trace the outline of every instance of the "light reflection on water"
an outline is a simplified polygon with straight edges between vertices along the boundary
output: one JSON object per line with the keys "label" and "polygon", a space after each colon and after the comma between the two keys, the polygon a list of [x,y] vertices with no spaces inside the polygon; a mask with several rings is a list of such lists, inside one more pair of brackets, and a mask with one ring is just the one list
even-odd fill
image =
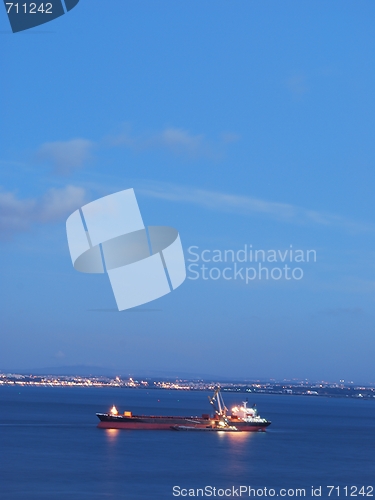
{"label": "light reflection on water", "polygon": [[105,434],[108,442],[111,443],[115,443],[120,432],[120,430],[118,429],[104,429]]}
{"label": "light reflection on water", "polygon": [[221,442],[222,449],[226,459],[226,464],[228,472],[236,476],[246,474],[249,467],[248,462],[248,457],[251,452],[251,448],[252,442],[255,437],[256,432],[218,432],[219,438]]}

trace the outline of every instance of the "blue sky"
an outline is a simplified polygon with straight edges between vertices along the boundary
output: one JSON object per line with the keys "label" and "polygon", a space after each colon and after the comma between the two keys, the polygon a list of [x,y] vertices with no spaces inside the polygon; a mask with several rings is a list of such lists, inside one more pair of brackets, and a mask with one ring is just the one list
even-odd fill
{"label": "blue sky", "polygon": [[[125,374],[156,371],[254,378],[305,378],[337,380],[373,381],[375,276],[374,271],[374,90],[375,86],[373,22],[375,7],[372,1],[221,1],[179,2],[168,0],[138,2],[82,0],[74,10],[53,22],[18,34],[11,34],[5,11],[0,15],[1,65],[0,243],[2,283],[0,369],[21,369],[77,365],[107,367]],[[316,249],[317,262],[303,264],[302,280],[256,280],[246,285],[242,280],[188,280],[173,293],[133,311],[118,313],[107,277],[81,274],[72,269],[65,233],[66,216],[88,201],[132,186],[135,190],[146,225],[171,225],[179,230],[185,252],[193,245],[202,249],[242,249],[246,243],[256,249]]]}

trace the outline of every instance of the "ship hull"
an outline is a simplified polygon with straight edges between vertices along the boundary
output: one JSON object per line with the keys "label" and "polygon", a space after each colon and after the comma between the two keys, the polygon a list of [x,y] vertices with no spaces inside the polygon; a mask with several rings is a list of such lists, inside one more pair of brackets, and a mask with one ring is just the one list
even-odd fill
{"label": "ship hull", "polygon": [[[169,417],[147,416],[134,416],[130,417],[114,416],[107,414],[97,414],[100,421],[98,425],[99,428],[110,429],[146,430],[170,430],[175,426],[184,426],[194,428],[199,428],[203,429],[214,425],[218,422],[212,419],[203,419],[199,417]],[[228,419],[228,424],[234,426],[240,431],[251,432],[264,431],[269,426],[271,422],[261,422],[251,423],[235,420]]]}

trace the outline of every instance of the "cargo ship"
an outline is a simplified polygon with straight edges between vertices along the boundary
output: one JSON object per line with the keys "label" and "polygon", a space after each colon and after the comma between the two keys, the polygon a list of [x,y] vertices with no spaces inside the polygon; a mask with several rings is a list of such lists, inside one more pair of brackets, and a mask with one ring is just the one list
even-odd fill
{"label": "cargo ship", "polygon": [[100,421],[97,427],[108,429],[131,429],[166,430],[189,431],[197,430],[204,431],[244,432],[257,431],[264,431],[271,423],[271,422],[259,416],[255,405],[248,409],[246,400],[241,406],[236,406],[232,408],[230,413],[225,405],[219,388],[217,388],[212,397],[208,397],[210,403],[214,409],[213,415],[207,414],[203,414],[200,416],[173,416],[133,415],[131,411],[125,411],[121,415],[114,405],[108,413],[98,413],[96,414]]}

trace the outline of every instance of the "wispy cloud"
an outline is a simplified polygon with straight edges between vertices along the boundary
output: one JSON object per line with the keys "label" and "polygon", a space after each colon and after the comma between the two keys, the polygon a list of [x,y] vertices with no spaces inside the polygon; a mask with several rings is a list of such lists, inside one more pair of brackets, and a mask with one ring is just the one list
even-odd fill
{"label": "wispy cloud", "polygon": [[213,160],[217,160],[222,157],[228,144],[239,141],[240,136],[230,132],[223,133],[217,141],[209,141],[204,134],[195,134],[182,128],[168,127],[158,131],[137,134],[133,132],[128,123],[119,134],[107,136],[96,142],[82,138],[76,138],[65,141],[46,142],[39,147],[34,155],[37,161],[44,162],[50,165],[57,174],[67,175],[78,169],[82,168],[94,158],[94,150],[98,151],[120,147],[130,149],[136,152],[152,150],[163,150],[177,156],[192,159],[205,158]]}
{"label": "wispy cloud", "polygon": [[336,227],[341,227],[353,232],[366,231],[374,231],[375,227],[372,225],[350,220],[340,216],[324,212],[308,209],[291,204],[271,201],[249,196],[238,195],[170,184],[156,183],[151,183],[137,190],[146,196],[163,199],[168,201],[189,203],[213,210],[249,215],[257,214],[267,216],[274,219],[292,223],[305,224],[313,224]]}
{"label": "wispy cloud", "polygon": [[85,190],[81,187],[69,185],[61,189],[51,188],[45,194],[38,202],[38,209],[36,213],[38,222],[55,222],[63,219],[72,212],[84,204],[86,199],[86,195]]}
{"label": "wispy cloud", "polygon": [[186,153],[190,155],[195,156],[205,153],[206,155],[208,152],[208,144],[205,143],[204,135],[194,135],[183,129],[171,128],[167,128],[161,132],[158,136],[155,136],[155,141],[163,147],[165,147],[177,154],[182,154]]}
{"label": "wispy cloud", "polygon": [[49,223],[58,222],[62,220],[73,211],[84,204],[86,197],[84,188],[69,185],[60,189],[53,188],[48,190],[42,197],[38,198],[23,199],[19,198],[12,192],[0,191],[0,236],[7,237],[17,232],[29,230],[32,225],[36,223]]}
{"label": "wispy cloud", "polygon": [[296,73],[289,77],[285,82],[285,84],[289,91],[296,97],[301,97],[309,91],[308,83],[306,75],[301,73]]}
{"label": "wispy cloud", "polygon": [[76,169],[81,168],[92,158],[92,152],[95,145],[92,141],[80,138],[76,138],[68,141],[61,141],[49,142],[42,144],[36,153],[37,159],[51,164],[57,173],[65,175]]}
{"label": "wispy cloud", "polygon": [[241,139],[241,135],[236,133],[230,132],[224,132],[226,133],[222,133],[221,136],[222,141],[226,144],[237,142]]}
{"label": "wispy cloud", "polygon": [[0,165],[8,166],[23,167],[28,167],[28,165],[26,163],[14,161],[6,160],[0,160]]}
{"label": "wispy cloud", "polygon": [[365,312],[364,311],[361,307],[339,307],[335,308],[328,308],[321,311],[320,312],[325,315],[334,316],[338,317],[355,316],[361,315]]}
{"label": "wispy cloud", "polygon": [[338,69],[334,66],[330,65],[328,66],[324,66],[312,68],[309,69],[308,74],[304,71],[295,71],[289,74],[289,77],[282,82],[285,86],[295,98],[300,99],[306,94],[310,92],[318,82],[322,83],[328,81],[326,80],[338,75]]}
{"label": "wispy cloud", "polygon": [[163,149],[179,156],[184,156],[192,158],[204,157],[214,159],[219,158],[222,154],[223,145],[238,140],[239,136],[228,133],[215,143],[207,140],[204,134],[194,134],[187,130],[180,128],[172,127],[168,127],[160,131],[150,133],[138,134],[132,133],[130,126],[127,125],[121,133],[114,136],[107,137],[105,141],[108,147],[126,147],[138,151]]}
{"label": "wispy cloud", "polygon": [[10,233],[28,229],[30,222],[30,214],[35,210],[36,200],[32,199],[25,199],[21,200],[16,197],[14,193],[8,192],[0,191],[0,233]]}

